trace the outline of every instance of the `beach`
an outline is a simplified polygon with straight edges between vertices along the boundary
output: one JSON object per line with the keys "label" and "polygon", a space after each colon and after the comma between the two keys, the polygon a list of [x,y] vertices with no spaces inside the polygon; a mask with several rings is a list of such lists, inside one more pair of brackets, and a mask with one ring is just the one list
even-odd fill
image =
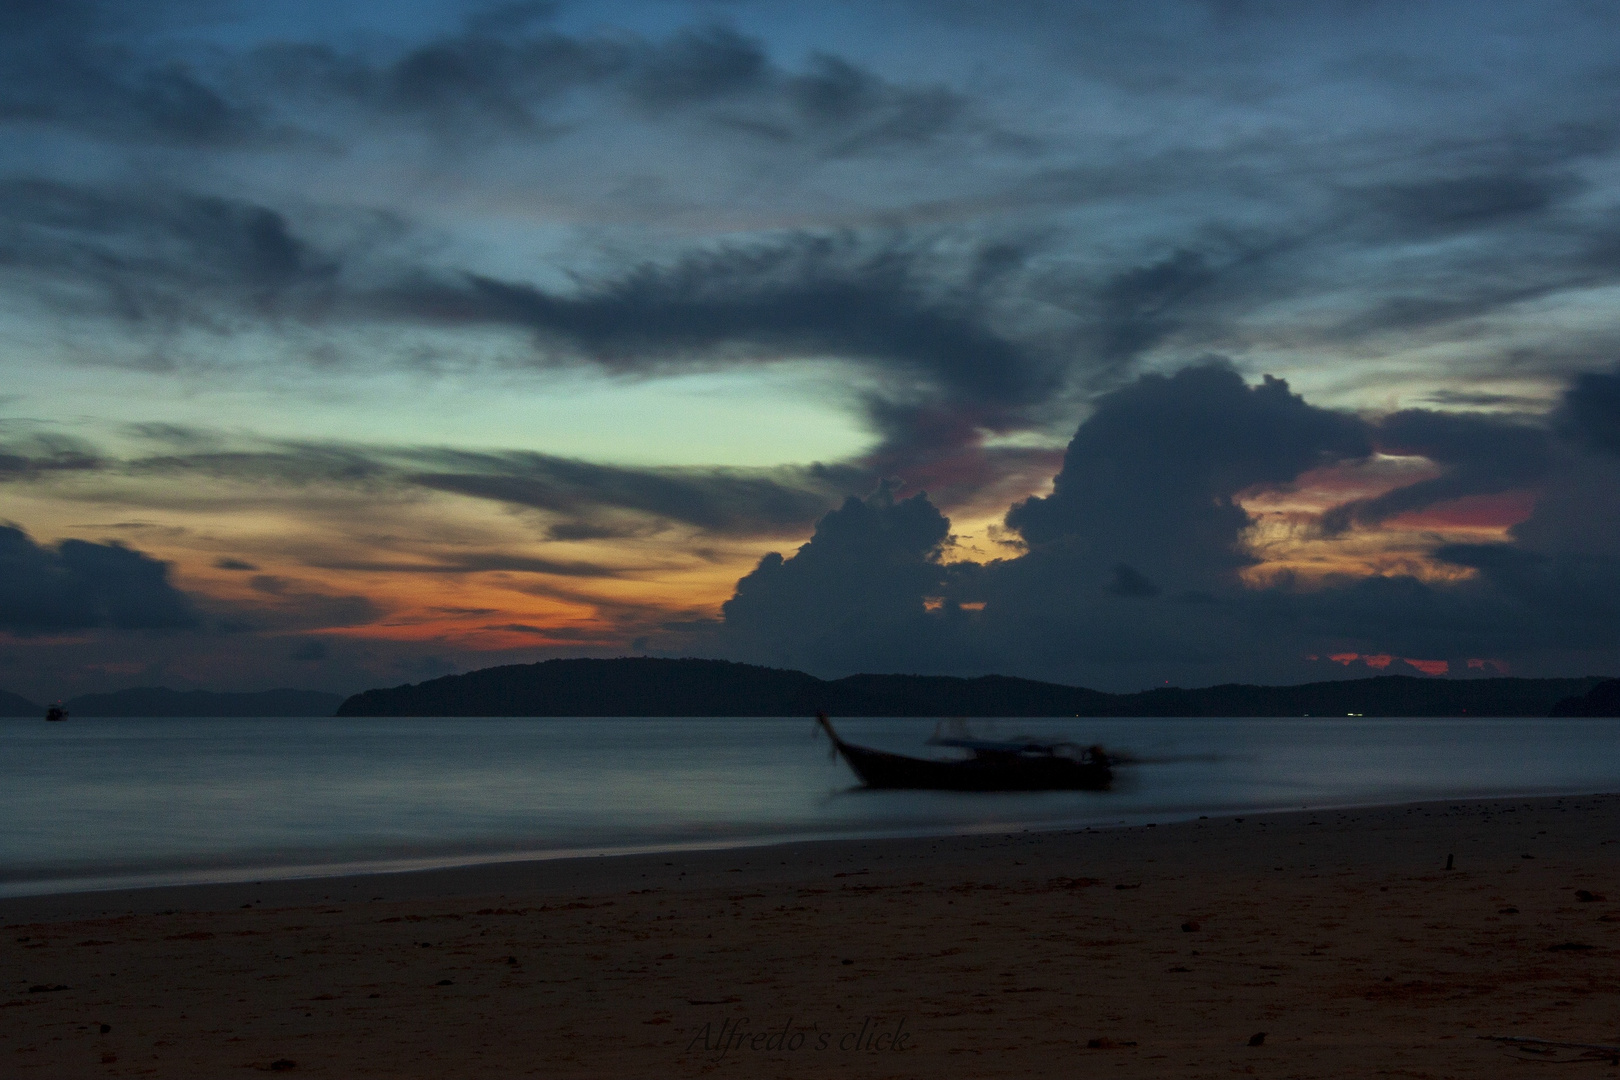
{"label": "beach", "polygon": [[1223,817],[1115,829],[790,844],[716,851],[551,860],[409,873],[18,898],[1,901],[5,985],[0,990],[0,1073],[24,1077],[231,1076],[260,1071],[325,1077],[716,1076],[1498,1077],[1544,1062],[1572,1062],[1574,1075],[1620,1073],[1603,1051],[1486,1039],[1495,1036],[1602,1045],[1620,1043],[1620,795],[1436,803]]}

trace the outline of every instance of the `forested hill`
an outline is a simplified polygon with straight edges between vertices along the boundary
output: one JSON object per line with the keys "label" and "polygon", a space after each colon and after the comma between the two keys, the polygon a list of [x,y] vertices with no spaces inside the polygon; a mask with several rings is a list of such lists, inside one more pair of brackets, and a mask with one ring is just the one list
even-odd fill
{"label": "forested hill", "polygon": [[7,717],[43,717],[45,710],[44,706],[39,705],[28,699],[6,691],[0,691],[0,716]]}
{"label": "forested hill", "polygon": [[1585,694],[1604,679],[1597,677],[1556,679],[1487,678],[1459,679],[1389,676],[1285,686],[1225,685],[1199,689],[1162,688],[1126,695],[1003,676],[958,677],[866,674],[825,681],[803,672],[712,660],[621,658],[553,660],[535,664],[495,667],[387,689],[373,689],[349,698],[336,711],[341,716],[806,716],[822,710],[834,715],[947,717],[1130,716],[1486,716],[1547,716],[1560,700]]}

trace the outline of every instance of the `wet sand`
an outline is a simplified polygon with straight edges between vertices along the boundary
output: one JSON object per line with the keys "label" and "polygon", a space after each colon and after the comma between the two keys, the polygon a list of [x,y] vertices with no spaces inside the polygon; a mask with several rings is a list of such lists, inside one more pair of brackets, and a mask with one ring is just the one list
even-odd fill
{"label": "wet sand", "polygon": [[1487,1034],[1607,1045],[1620,1042],[1620,795],[1469,802],[1227,818],[1106,831],[786,845],[731,851],[553,861],[406,874],[0,900],[0,1075],[50,1077],[303,1075],[330,1077],[981,1077],[1061,1075],[1111,1077],[1503,1077],[1569,1062],[1562,1075],[1620,1075],[1608,1054],[1486,1041]]}

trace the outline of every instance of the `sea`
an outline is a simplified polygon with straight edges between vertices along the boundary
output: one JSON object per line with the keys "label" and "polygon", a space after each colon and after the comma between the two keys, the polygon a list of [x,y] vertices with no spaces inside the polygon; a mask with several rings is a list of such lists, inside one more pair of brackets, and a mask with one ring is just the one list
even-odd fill
{"label": "sea", "polygon": [[[1391,804],[1411,801],[1620,791],[1620,721],[1593,719],[1079,719],[974,721],[972,733],[989,737],[1040,736],[1099,744],[1133,758],[1107,792],[987,793],[864,790],[806,718],[460,718],[74,719],[64,722],[0,720],[0,897],[183,883],[245,881],[406,870],[542,858],[719,848],[822,838],[884,837],[1103,827],[1277,810]],[[837,724],[845,740],[913,755],[925,753],[934,720],[843,718]]]}

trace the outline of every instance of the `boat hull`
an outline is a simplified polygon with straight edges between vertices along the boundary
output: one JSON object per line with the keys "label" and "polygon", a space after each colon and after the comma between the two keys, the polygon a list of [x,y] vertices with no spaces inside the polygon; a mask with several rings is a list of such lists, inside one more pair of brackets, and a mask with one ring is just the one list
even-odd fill
{"label": "boat hull", "polygon": [[941,761],[915,758],[837,742],[836,747],[848,765],[869,788],[980,791],[1103,790],[1111,786],[1112,770],[1104,763],[1076,761],[1059,757],[983,756],[961,761]]}

